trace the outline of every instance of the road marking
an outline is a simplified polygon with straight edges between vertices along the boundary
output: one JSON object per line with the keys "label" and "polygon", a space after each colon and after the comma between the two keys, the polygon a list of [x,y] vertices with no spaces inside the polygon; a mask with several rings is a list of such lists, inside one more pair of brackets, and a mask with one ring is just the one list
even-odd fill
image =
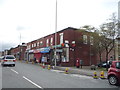
{"label": "road marking", "polygon": [[55,70],[51,70],[51,71],[61,73],[65,71]]}
{"label": "road marking", "polygon": [[23,77],[23,78],[31,83],[39,88],[43,89],[42,88],[42,87],[38,85],[29,79],[24,76]]}
{"label": "road marking", "polygon": [[20,74],[18,72],[12,69],[11,70],[17,74]]}
{"label": "road marking", "polygon": [[83,75],[72,74],[69,76],[77,77],[81,78],[92,79],[92,77]]}

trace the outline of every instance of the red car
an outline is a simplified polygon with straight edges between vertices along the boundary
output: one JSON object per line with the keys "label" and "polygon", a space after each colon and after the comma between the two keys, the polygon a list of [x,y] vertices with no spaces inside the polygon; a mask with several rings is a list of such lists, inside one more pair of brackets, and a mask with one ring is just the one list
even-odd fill
{"label": "red car", "polygon": [[108,69],[108,80],[111,85],[120,85],[120,61],[112,61],[111,67]]}

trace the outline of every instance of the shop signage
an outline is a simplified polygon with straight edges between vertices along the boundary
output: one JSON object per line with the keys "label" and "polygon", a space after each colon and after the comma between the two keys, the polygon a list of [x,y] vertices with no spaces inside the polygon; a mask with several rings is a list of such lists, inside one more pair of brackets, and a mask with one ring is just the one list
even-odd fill
{"label": "shop signage", "polygon": [[54,49],[56,46],[56,48],[61,47],[61,43],[60,45],[53,46]]}
{"label": "shop signage", "polygon": [[44,48],[40,48],[40,53],[49,53],[50,49],[51,48],[48,47]]}
{"label": "shop signage", "polygon": [[60,49],[56,49],[56,52],[62,52],[64,50]]}
{"label": "shop signage", "polygon": [[35,50],[29,50],[29,53],[31,53]]}

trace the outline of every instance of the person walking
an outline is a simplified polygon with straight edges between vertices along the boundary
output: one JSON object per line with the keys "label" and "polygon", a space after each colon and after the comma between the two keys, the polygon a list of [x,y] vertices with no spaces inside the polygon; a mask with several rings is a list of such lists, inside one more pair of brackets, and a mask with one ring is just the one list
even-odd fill
{"label": "person walking", "polygon": [[83,60],[80,60],[80,66],[82,69],[83,61]]}

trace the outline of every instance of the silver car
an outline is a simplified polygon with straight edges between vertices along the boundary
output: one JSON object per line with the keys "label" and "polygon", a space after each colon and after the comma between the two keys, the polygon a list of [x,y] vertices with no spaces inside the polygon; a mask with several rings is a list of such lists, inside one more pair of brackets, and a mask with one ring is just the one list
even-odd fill
{"label": "silver car", "polygon": [[5,55],[1,63],[2,66],[8,65],[15,66],[16,58],[15,59],[14,55]]}

